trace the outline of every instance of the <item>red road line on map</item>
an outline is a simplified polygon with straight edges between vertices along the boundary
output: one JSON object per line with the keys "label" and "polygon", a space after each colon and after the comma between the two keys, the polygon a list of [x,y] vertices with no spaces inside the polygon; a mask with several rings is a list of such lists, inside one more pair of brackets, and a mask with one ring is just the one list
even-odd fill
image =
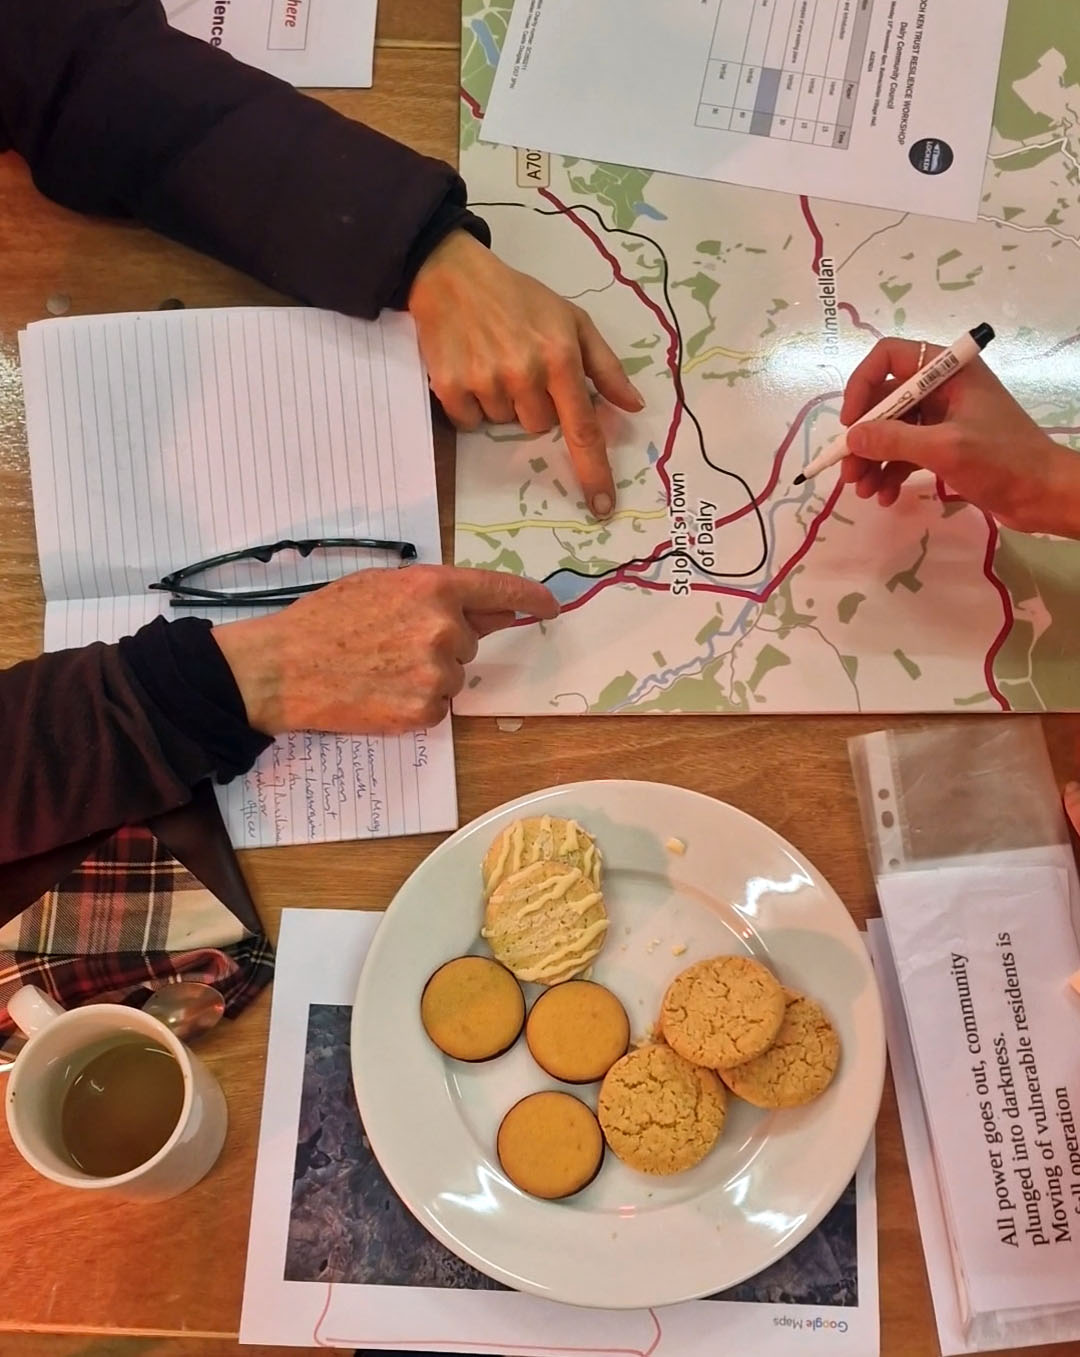
{"label": "red road line on map", "polygon": [[884,337],[882,333],[872,325],[862,320],[857,308],[851,302],[843,301],[837,303],[837,309],[848,314],[856,328],[874,335],[877,340]]}
{"label": "red road line on map", "polygon": [[[681,375],[678,370],[678,334],[663,310],[644,290],[639,283],[625,274],[619,262],[592,228],[546,187],[537,191],[586,235],[611,268],[615,279],[629,288],[654,315],[669,338],[667,364],[678,386]],[[843,482],[838,481],[822,509],[815,517],[801,545],[760,592],[697,582],[689,586],[696,592],[709,592],[764,602],[804,557],[816,539],[821,526],[831,513],[843,489]],[[621,582],[666,593],[669,585],[636,577],[635,573],[649,568],[670,546],[670,540],[655,546],[649,557],[620,568],[561,609],[563,615],[581,607],[604,589]],[[754,511],[775,490],[783,460],[801,425],[813,407],[839,394],[831,392],[809,400],[799,413],[775,454],[769,480],[760,493],[740,509],[716,522],[715,527],[724,526]],[[681,419],[683,404],[677,395],[663,450],[657,460],[656,469],[670,498],[670,480],[666,467],[672,453]],[[814,240],[815,250],[813,269],[817,275],[824,250],[823,238],[811,211],[806,195],[800,197],[802,212]],[[483,116],[478,102],[462,87],[459,95],[478,119]],[[515,625],[532,625],[529,619],[520,619]]]}
{"label": "red road line on map", "polygon": [[667,468],[681,421],[684,403],[679,394],[681,387],[681,374],[679,370],[679,335],[661,307],[647,294],[639,283],[625,274],[618,259],[609,251],[597,233],[549,189],[542,186],[536,191],[586,235],[611,268],[615,279],[630,289],[644,306],[651,311],[668,336],[667,364],[672,375],[675,389],[675,403],[664,446],[654,466],[664,486],[665,492],[670,496],[670,480]]}
{"label": "red road line on map", "polygon": [[757,497],[749,504],[715,521],[714,530],[733,522],[751,512],[755,506],[759,507],[772,493],[778,482],[783,460],[802,425],[814,407],[842,394],[838,392],[828,392],[812,398],[802,407],[774,455],[773,464],[769,479]]}
{"label": "red road line on map", "polygon": [[[823,524],[831,514],[844,488],[844,482],[838,481],[823,507],[814,518],[802,543],[763,588],[757,591],[735,587],[694,582],[689,586],[693,592],[708,593],[740,598],[757,603],[764,603],[806,555],[816,539]],[[575,611],[604,588],[621,583],[658,592],[670,592],[670,584],[661,581],[647,580],[628,575],[626,571],[647,569],[650,562],[644,561],[631,567],[626,567],[598,582],[596,586],[561,609],[561,615]],[[530,625],[525,619],[513,625]]]}
{"label": "red road line on map", "polygon": [[800,195],[799,201],[802,214],[813,237],[815,251],[812,263],[812,270],[815,276],[818,277],[822,258],[824,254],[824,242],[822,233],[815,220],[807,195]]}
{"label": "red road line on map", "polygon": [[461,100],[467,104],[474,117],[480,120],[483,118],[483,112],[479,104],[468,92],[464,87],[459,86],[459,92]]}
{"label": "red road line on map", "polygon": [[[984,576],[999,595],[1003,610],[1003,620],[1001,628],[988,649],[984,659],[984,677],[988,691],[1003,711],[1012,711],[1011,705],[998,686],[993,670],[996,659],[1011,631],[1015,622],[1012,600],[1004,584],[994,571],[993,565],[999,538],[998,524],[987,512],[977,509],[984,519],[988,528],[988,538],[982,566]],[[963,497],[948,490],[939,476],[936,483],[938,497],[944,503],[970,504]]]}
{"label": "red road line on map", "polygon": [[[992,668],[1014,624],[1013,600],[992,567],[1000,535],[995,520],[983,513],[989,532],[982,567],[985,578],[998,593],[1003,609],[1003,624],[984,657],[984,676],[988,691],[1003,711],[1012,707],[998,686]],[[821,511],[815,517],[802,544],[761,591],[699,583],[690,584],[692,590],[742,598],[763,604],[808,552],[843,491],[843,481],[838,481]],[[668,366],[677,377],[678,337],[665,314],[635,280],[629,279],[595,232],[549,190],[541,187],[538,191],[585,233],[612,268],[616,280],[629,287],[655,315],[669,337]],[[577,610],[605,588],[621,583],[668,593],[668,584],[634,577],[633,572],[647,569],[671,544],[666,541],[654,548],[650,558],[625,567],[598,581],[595,586],[561,609],[563,614]],[[806,403],[775,454],[769,481],[757,497],[741,509],[716,521],[714,528],[724,526],[759,507],[776,487],[783,460],[802,423],[814,406],[834,397],[839,393],[827,393]],[[655,466],[670,496],[670,480],[666,469],[681,419],[682,404],[677,398],[665,445]],[[813,272],[818,276],[824,251],[824,240],[806,195],[800,195],[800,207],[814,243]],[[862,319],[853,303],[840,301],[836,307],[848,314],[855,327],[882,339],[880,331]],[[477,118],[483,117],[479,104],[462,87],[460,96]],[[1049,435],[1080,436],[1080,428],[1059,427],[1045,430]],[[939,479],[937,491],[942,502],[967,502],[949,493]],[[1080,341],[1080,333],[1060,343],[1051,353]],[[522,619],[513,625],[532,625],[528,619]]]}

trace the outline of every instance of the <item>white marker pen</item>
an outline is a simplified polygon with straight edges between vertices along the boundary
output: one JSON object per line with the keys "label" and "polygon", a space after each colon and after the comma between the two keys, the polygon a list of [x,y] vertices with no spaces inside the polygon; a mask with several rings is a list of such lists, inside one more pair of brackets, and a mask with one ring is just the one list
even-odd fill
{"label": "white marker pen", "polygon": [[[949,347],[939,353],[909,379],[890,393],[854,423],[860,424],[901,417],[917,405],[929,394],[978,356],[995,335],[990,324],[983,323],[963,335]],[[793,483],[799,485],[842,460],[847,454],[847,430],[830,441],[807,465]]]}

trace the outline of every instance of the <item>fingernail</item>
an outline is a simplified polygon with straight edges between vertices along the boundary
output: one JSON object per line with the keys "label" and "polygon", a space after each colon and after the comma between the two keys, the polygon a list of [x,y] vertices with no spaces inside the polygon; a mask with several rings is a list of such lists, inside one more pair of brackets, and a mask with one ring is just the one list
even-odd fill
{"label": "fingernail", "polygon": [[611,514],[613,507],[613,501],[612,496],[605,492],[601,492],[594,496],[591,501],[591,509],[594,516],[599,519],[607,518]]}
{"label": "fingernail", "polygon": [[866,434],[863,426],[855,425],[848,429],[846,436],[846,443],[848,452],[858,454],[859,450],[864,446]]}
{"label": "fingernail", "polygon": [[639,409],[644,408],[646,404],[645,398],[639,389],[632,382],[630,385],[632,390],[637,398],[639,405]]}

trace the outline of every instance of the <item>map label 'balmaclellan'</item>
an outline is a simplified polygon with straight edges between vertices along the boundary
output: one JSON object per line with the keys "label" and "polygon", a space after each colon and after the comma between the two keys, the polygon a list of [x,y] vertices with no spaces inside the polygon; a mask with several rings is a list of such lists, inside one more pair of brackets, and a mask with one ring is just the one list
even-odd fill
{"label": "map label 'balmaclellan'", "polygon": [[829,358],[839,358],[838,313],[836,298],[835,265],[833,258],[822,255],[818,265],[818,295],[822,310],[823,324],[822,353]]}

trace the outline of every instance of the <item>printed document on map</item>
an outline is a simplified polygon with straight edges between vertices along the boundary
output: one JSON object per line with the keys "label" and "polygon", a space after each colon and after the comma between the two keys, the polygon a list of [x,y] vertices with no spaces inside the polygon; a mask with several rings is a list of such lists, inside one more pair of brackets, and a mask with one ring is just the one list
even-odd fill
{"label": "printed document on map", "polygon": [[372,85],[374,34],[378,0],[164,0],[170,25],[225,51],[240,60],[299,86],[365,88]]}
{"label": "printed document on map", "polygon": [[751,186],[967,221],[977,219],[1008,0],[671,0],[660,8],[651,0],[624,0],[618,5],[582,6],[574,0],[516,0],[483,125],[487,141]]}

